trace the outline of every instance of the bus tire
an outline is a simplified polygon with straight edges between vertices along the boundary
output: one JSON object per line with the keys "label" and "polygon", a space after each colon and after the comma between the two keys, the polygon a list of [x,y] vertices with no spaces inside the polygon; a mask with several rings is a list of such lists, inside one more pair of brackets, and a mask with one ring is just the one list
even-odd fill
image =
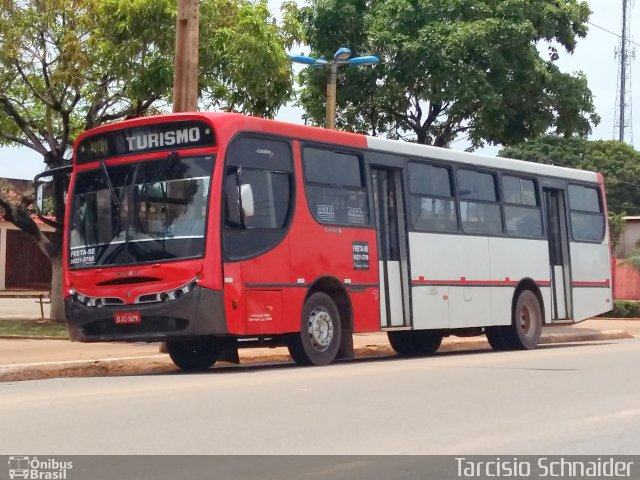
{"label": "bus tire", "polygon": [[442,334],[440,331],[424,330],[409,331],[405,330],[403,331],[389,331],[387,334],[390,344],[396,353],[403,356],[412,356],[431,355],[435,353],[441,345],[442,339]]}
{"label": "bus tire", "polygon": [[528,350],[536,348],[540,340],[543,320],[542,309],[539,301],[536,295],[530,290],[526,289],[521,291],[518,296],[512,314],[512,324],[507,327],[503,327],[503,338],[507,349],[516,350]]}
{"label": "bus tire", "polygon": [[291,356],[297,364],[320,366],[331,364],[335,359],[340,347],[342,330],[339,312],[332,298],[324,292],[314,292],[306,301],[303,307],[300,333],[292,335],[288,343],[288,348]]}
{"label": "bus tire", "polygon": [[417,335],[417,341],[420,355],[433,355],[439,348],[441,344],[443,337],[442,332],[435,330],[423,330],[415,332]]}
{"label": "bus tire", "polygon": [[390,345],[397,354],[403,356],[414,356],[418,355],[417,351],[418,347],[414,336],[409,335],[413,331],[388,331],[387,334]]}
{"label": "bus tire", "polygon": [[504,326],[493,326],[485,328],[485,332],[488,342],[494,351],[503,351],[507,349],[503,335]]}
{"label": "bus tire", "polygon": [[219,351],[213,339],[209,338],[200,338],[196,339],[170,341],[166,342],[168,352],[175,365],[184,370],[195,371],[201,371],[206,370],[212,366],[218,359],[219,355]]}

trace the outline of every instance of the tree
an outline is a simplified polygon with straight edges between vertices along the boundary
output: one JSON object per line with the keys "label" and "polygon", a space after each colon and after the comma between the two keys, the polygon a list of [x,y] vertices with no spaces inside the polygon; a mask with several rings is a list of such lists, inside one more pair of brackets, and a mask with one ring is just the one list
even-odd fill
{"label": "tree", "polygon": [[609,216],[608,220],[609,226],[609,233],[611,249],[611,252],[615,252],[615,251],[621,240],[622,234],[624,232],[625,220],[626,212],[622,212],[618,213],[609,212]]}
{"label": "tree", "polygon": [[[175,43],[175,0],[7,0],[0,3],[0,114],[0,144],[29,147],[42,155],[48,170],[68,164],[74,138],[84,130],[104,123],[162,111],[167,108],[173,79],[173,51]],[[270,117],[289,99],[292,86],[291,67],[284,48],[292,44],[295,25],[290,17],[282,32],[269,15],[265,0],[254,3],[249,0],[201,0],[200,81],[201,96],[206,106]],[[57,228],[51,240],[44,237],[31,219],[28,209],[33,200],[30,194],[16,202],[0,196],[0,204],[6,218],[28,233],[36,236],[39,246],[52,262],[52,320],[64,320],[61,283],[61,228]],[[59,176],[53,183],[54,216],[59,226],[64,217],[66,181]]]}
{"label": "tree", "polygon": [[601,172],[604,177],[608,208],[610,212],[617,213],[625,212],[631,215],[640,215],[640,153],[627,144],[617,141],[590,141],[583,138],[573,137],[567,138],[548,135],[516,145],[502,149],[499,154],[500,156]]}
{"label": "tree", "polygon": [[[587,134],[598,120],[585,76],[580,73],[574,75],[562,73],[554,62],[559,58],[558,47],[572,53],[578,38],[586,36],[586,25],[590,12],[586,2],[575,0],[498,1],[494,0],[318,0],[300,9],[299,16],[313,55],[330,58],[338,46],[349,46],[355,54],[376,54],[382,62],[369,69],[341,68],[339,74],[337,123],[339,128],[403,138],[420,143],[447,146],[455,139],[465,135],[474,147],[489,143],[509,145],[541,134],[551,129],[560,134]],[[308,68],[300,75],[304,87],[299,98],[309,120],[318,125],[323,123],[324,72]],[[539,47],[548,47],[549,54],[545,60],[540,54]]]}

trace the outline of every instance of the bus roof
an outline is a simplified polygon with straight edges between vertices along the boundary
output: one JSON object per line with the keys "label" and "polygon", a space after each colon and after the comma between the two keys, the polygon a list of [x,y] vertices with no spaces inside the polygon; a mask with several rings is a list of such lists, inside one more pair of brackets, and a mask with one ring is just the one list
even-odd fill
{"label": "bus roof", "polygon": [[367,137],[368,146],[373,149],[392,153],[443,161],[508,170],[519,172],[524,172],[536,175],[542,175],[595,183],[599,180],[595,172],[538,163],[501,157],[488,156],[474,153],[456,151],[444,148],[372,137]]}
{"label": "bus roof", "polygon": [[[598,183],[598,175],[594,172],[507,158],[490,156],[473,153],[456,151],[446,148],[432,146],[338,131],[329,131],[325,129],[286,122],[270,120],[231,112],[188,112],[184,113],[157,115],[133,119],[101,126],[81,134],[76,140],[80,140],[87,136],[105,131],[142,125],[149,123],[159,123],[184,119],[208,118],[213,124],[231,123],[239,130],[251,130],[274,134],[279,132],[298,138],[360,148],[365,144],[371,149],[388,153],[463,164],[529,173],[533,175],[542,175],[593,183]],[[286,128],[278,128],[279,124]]]}

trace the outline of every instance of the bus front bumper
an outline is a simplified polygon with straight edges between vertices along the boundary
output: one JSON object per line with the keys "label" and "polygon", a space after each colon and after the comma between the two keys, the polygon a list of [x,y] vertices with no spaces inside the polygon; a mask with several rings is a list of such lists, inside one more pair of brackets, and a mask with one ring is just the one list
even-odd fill
{"label": "bus front bumper", "polygon": [[[213,335],[224,336],[229,334],[225,316],[223,292],[197,286],[190,292],[177,299],[166,302],[160,302],[111,306],[90,307],[70,297],[65,299],[65,309],[69,333],[71,340],[85,342],[116,341],[163,341],[187,337]],[[124,313],[127,318],[135,319],[130,323],[121,323],[116,321],[116,317],[121,318]]]}

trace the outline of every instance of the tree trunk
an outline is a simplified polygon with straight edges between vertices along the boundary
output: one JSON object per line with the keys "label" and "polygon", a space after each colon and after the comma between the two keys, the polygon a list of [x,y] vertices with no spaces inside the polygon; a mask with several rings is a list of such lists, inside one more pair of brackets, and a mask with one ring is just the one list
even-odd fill
{"label": "tree trunk", "polygon": [[58,255],[50,258],[52,270],[51,295],[50,318],[51,322],[64,323],[65,321],[65,314],[63,296],[63,279],[62,258],[61,251]]}

